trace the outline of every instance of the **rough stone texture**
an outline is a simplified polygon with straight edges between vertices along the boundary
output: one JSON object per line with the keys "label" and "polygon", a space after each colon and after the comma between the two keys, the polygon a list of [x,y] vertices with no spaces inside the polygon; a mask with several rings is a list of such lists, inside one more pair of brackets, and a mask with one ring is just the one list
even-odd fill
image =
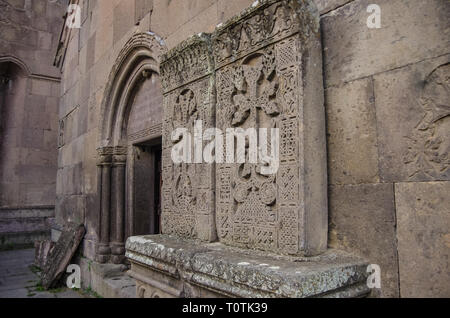
{"label": "rough stone texture", "polygon": [[430,182],[426,183],[398,183],[395,189],[396,197],[398,232],[397,231],[400,275],[400,292],[402,297],[450,297],[450,270],[449,266],[450,250],[450,182]]}
{"label": "rough stone texture", "polygon": [[100,296],[104,298],[136,298],[136,281],[126,274],[128,267],[124,265],[106,264],[100,264],[85,258],[82,258],[77,261],[81,269],[82,289],[94,290]]}
{"label": "rough stone texture", "polygon": [[325,14],[342,6],[348,3],[354,1],[352,0],[314,0],[315,4],[317,5],[318,9],[321,14]]}
{"label": "rough stone texture", "polygon": [[5,298],[9,299],[14,298],[84,298],[86,297],[76,291],[63,288],[57,291],[42,291],[37,288],[39,283],[39,278],[38,274],[32,271],[34,251],[33,249],[27,249],[25,250],[16,250],[4,252],[0,252],[0,298]]}
{"label": "rough stone texture", "polygon": [[35,260],[34,264],[39,268],[41,268],[41,269],[45,267],[48,259],[48,257],[55,245],[56,244],[52,241],[47,240],[45,241],[36,241],[35,244]]}
{"label": "rough stone texture", "polygon": [[[285,2],[263,1],[218,27],[213,36],[213,46],[217,78],[217,125],[224,133],[228,128],[279,129],[279,168],[276,173],[262,174],[263,164],[251,164],[248,160],[243,164],[218,164],[216,171],[217,194],[216,201],[217,228],[220,241],[232,245],[294,255],[300,254],[315,255],[327,249],[327,216],[325,123],[323,101],[322,61],[318,17],[315,7],[309,2]],[[248,145],[246,152],[257,151]]]}
{"label": "rough stone texture", "polygon": [[375,97],[373,89],[373,82],[371,78],[367,78],[348,83],[338,87],[331,87],[326,90],[326,94],[328,133],[328,158],[329,180],[329,184],[346,184],[375,183],[379,181],[378,170],[377,125],[375,107]]}
{"label": "rough stone texture", "polygon": [[367,7],[374,2],[370,0],[362,0],[360,1],[353,1],[323,16],[322,21],[325,62],[324,66],[326,87],[383,72],[448,53],[448,49],[450,45],[449,35],[450,29],[450,5],[449,1],[435,0],[424,1],[420,0],[380,0],[375,3],[381,7],[382,21],[382,29],[368,29],[367,24],[368,14]]}
{"label": "rough stone texture", "polygon": [[219,243],[201,244],[188,240],[163,235],[161,236],[152,236],[130,237],[127,242],[127,256],[132,262],[131,276],[137,280],[137,296],[142,298],[197,297],[228,297],[251,298],[261,297],[280,298],[329,297],[356,297],[365,296],[369,291],[366,285],[367,276],[366,272],[367,264],[357,257],[341,252],[331,250],[321,256],[312,258],[290,258],[267,253],[260,253],[244,249],[227,247]]}
{"label": "rough stone texture", "polygon": [[[172,134],[178,129],[184,129],[195,138],[194,128],[197,121],[202,121],[203,129],[215,128],[215,95],[210,36],[201,34],[184,42],[163,56],[161,65],[162,85],[164,94],[163,103],[164,107],[163,130],[163,154],[162,223],[162,233],[175,235],[186,238],[194,238],[208,242],[215,241],[217,237],[213,202],[215,189],[214,174],[215,165],[208,163],[194,163],[195,158],[190,158],[182,163],[176,164],[172,158],[172,149],[186,143],[187,136],[178,140],[172,140]],[[196,156],[193,141],[186,147],[191,147],[193,156]]]}
{"label": "rough stone texture", "polygon": [[363,256],[373,264],[379,265],[381,269],[381,290],[374,289],[371,296],[392,297],[399,297],[398,285],[399,285],[397,251],[395,210],[394,199],[394,190],[392,184],[362,184],[360,185],[330,186],[330,247],[358,253]]}
{"label": "rough stone texture", "polygon": [[85,234],[85,229],[83,225],[77,225],[70,223],[66,224],[59,239],[56,243],[53,249],[51,249],[47,258],[41,277],[43,288],[49,289],[54,286],[65,272],[67,267],[78,248]]}

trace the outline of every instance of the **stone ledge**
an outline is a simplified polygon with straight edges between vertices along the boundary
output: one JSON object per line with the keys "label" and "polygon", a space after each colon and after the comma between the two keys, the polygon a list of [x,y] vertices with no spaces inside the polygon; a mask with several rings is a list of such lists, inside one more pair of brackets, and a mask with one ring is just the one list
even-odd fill
{"label": "stone ledge", "polygon": [[104,298],[136,298],[136,285],[134,280],[126,274],[127,267],[125,265],[105,264],[100,264],[84,258],[80,258],[77,262],[81,268],[82,288],[91,289]]}
{"label": "stone ledge", "polygon": [[[206,294],[202,291],[208,291],[207,295],[231,297],[273,297],[292,298],[315,297],[365,297],[370,291],[366,285],[367,273],[367,263],[362,259],[338,250],[330,250],[318,257],[288,257],[225,246],[219,243],[203,244],[195,241],[183,240],[164,235],[133,237],[129,238],[126,245],[127,251],[126,255],[133,265],[130,273],[137,281],[137,285],[148,285],[152,289],[161,291],[160,295],[169,295],[173,297],[198,297]],[[144,276],[149,279],[144,282],[138,278]]]}
{"label": "stone ledge", "polygon": [[0,220],[5,219],[17,219],[38,218],[55,218],[55,207],[25,207],[21,208],[19,207],[17,208],[0,208]]}

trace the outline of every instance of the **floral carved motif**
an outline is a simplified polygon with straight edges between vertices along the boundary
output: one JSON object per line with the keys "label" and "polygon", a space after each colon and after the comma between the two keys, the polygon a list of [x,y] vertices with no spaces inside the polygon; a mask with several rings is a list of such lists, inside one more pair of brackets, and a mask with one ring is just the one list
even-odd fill
{"label": "floral carved motif", "polygon": [[424,115],[411,135],[407,137],[408,149],[404,156],[404,163],[407,165],[410,179],[439,179],[446,176],[450,177],[450,133],[450,63],[439,67],[430,74],[427,79],[419,102],[423,111]]}

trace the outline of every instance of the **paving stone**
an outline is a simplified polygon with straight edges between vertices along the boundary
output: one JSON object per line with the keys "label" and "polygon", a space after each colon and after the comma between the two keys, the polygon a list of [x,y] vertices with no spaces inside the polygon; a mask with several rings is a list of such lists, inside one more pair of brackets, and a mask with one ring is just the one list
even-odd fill
{"label": "paving stone", "polygon": [[0,298],[86,298],[87,296],[81,295],[79,292],[65,288],[62,288],[58,293],[54,292],[44,292],[36,290],[40,279],[37,274],[33,273],[31,267],[34,262],[35,249],[28,249],[26,250],[17,250],[4,252],[0,252]]}

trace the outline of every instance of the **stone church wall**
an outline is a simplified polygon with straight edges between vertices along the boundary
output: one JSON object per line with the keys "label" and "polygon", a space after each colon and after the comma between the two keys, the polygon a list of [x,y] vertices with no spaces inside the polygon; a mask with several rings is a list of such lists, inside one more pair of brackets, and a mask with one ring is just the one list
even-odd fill
{"label": "stone church wall", "polygon": [[35,240],[48,237],[50,233],[50,220],[54,218],[57,160],[57,144],[60,85],[60,72],[53,64],[63,22],[61,18],[67,5],[66,1],[28,0],[17,1],[9,0],[1,0],[0,5],[0,248],[9,248],[13,246],[32,245]]}
{"label": "stone church wall", "polygon": [[[424,296],[449,296],[448,276],[450,191],[448,99],[450,50],[450,2],[443,0],[377,0],[381,10],[381,29],[368,29],[366,22],[368,17],[367,8],[373,1],[361,0],[316,0],[321,20],[328,158],[329,246],[356,253],[381,266],[382,274],[382,291],[374,291],[375,296],[393,297]],[[217,26],[251,5],[253,1],[180,0],[128,1],[80,0],[82,7],[82,29],[72,29],[62,70],[62,92],[59,116],[64,128],[61,132],[57,185],[57,216],[60,223],[68,220],[85,222],[88,231],[83,250],[85,257],[95,259],[95,243],[98,239],[98,204],[97,149],[99,145],[101,104],[111,69],[124,45],[135,33],[152,31],[163,41],[166,49],[170,50],[189,37],[200,32],[213,32]]]}

